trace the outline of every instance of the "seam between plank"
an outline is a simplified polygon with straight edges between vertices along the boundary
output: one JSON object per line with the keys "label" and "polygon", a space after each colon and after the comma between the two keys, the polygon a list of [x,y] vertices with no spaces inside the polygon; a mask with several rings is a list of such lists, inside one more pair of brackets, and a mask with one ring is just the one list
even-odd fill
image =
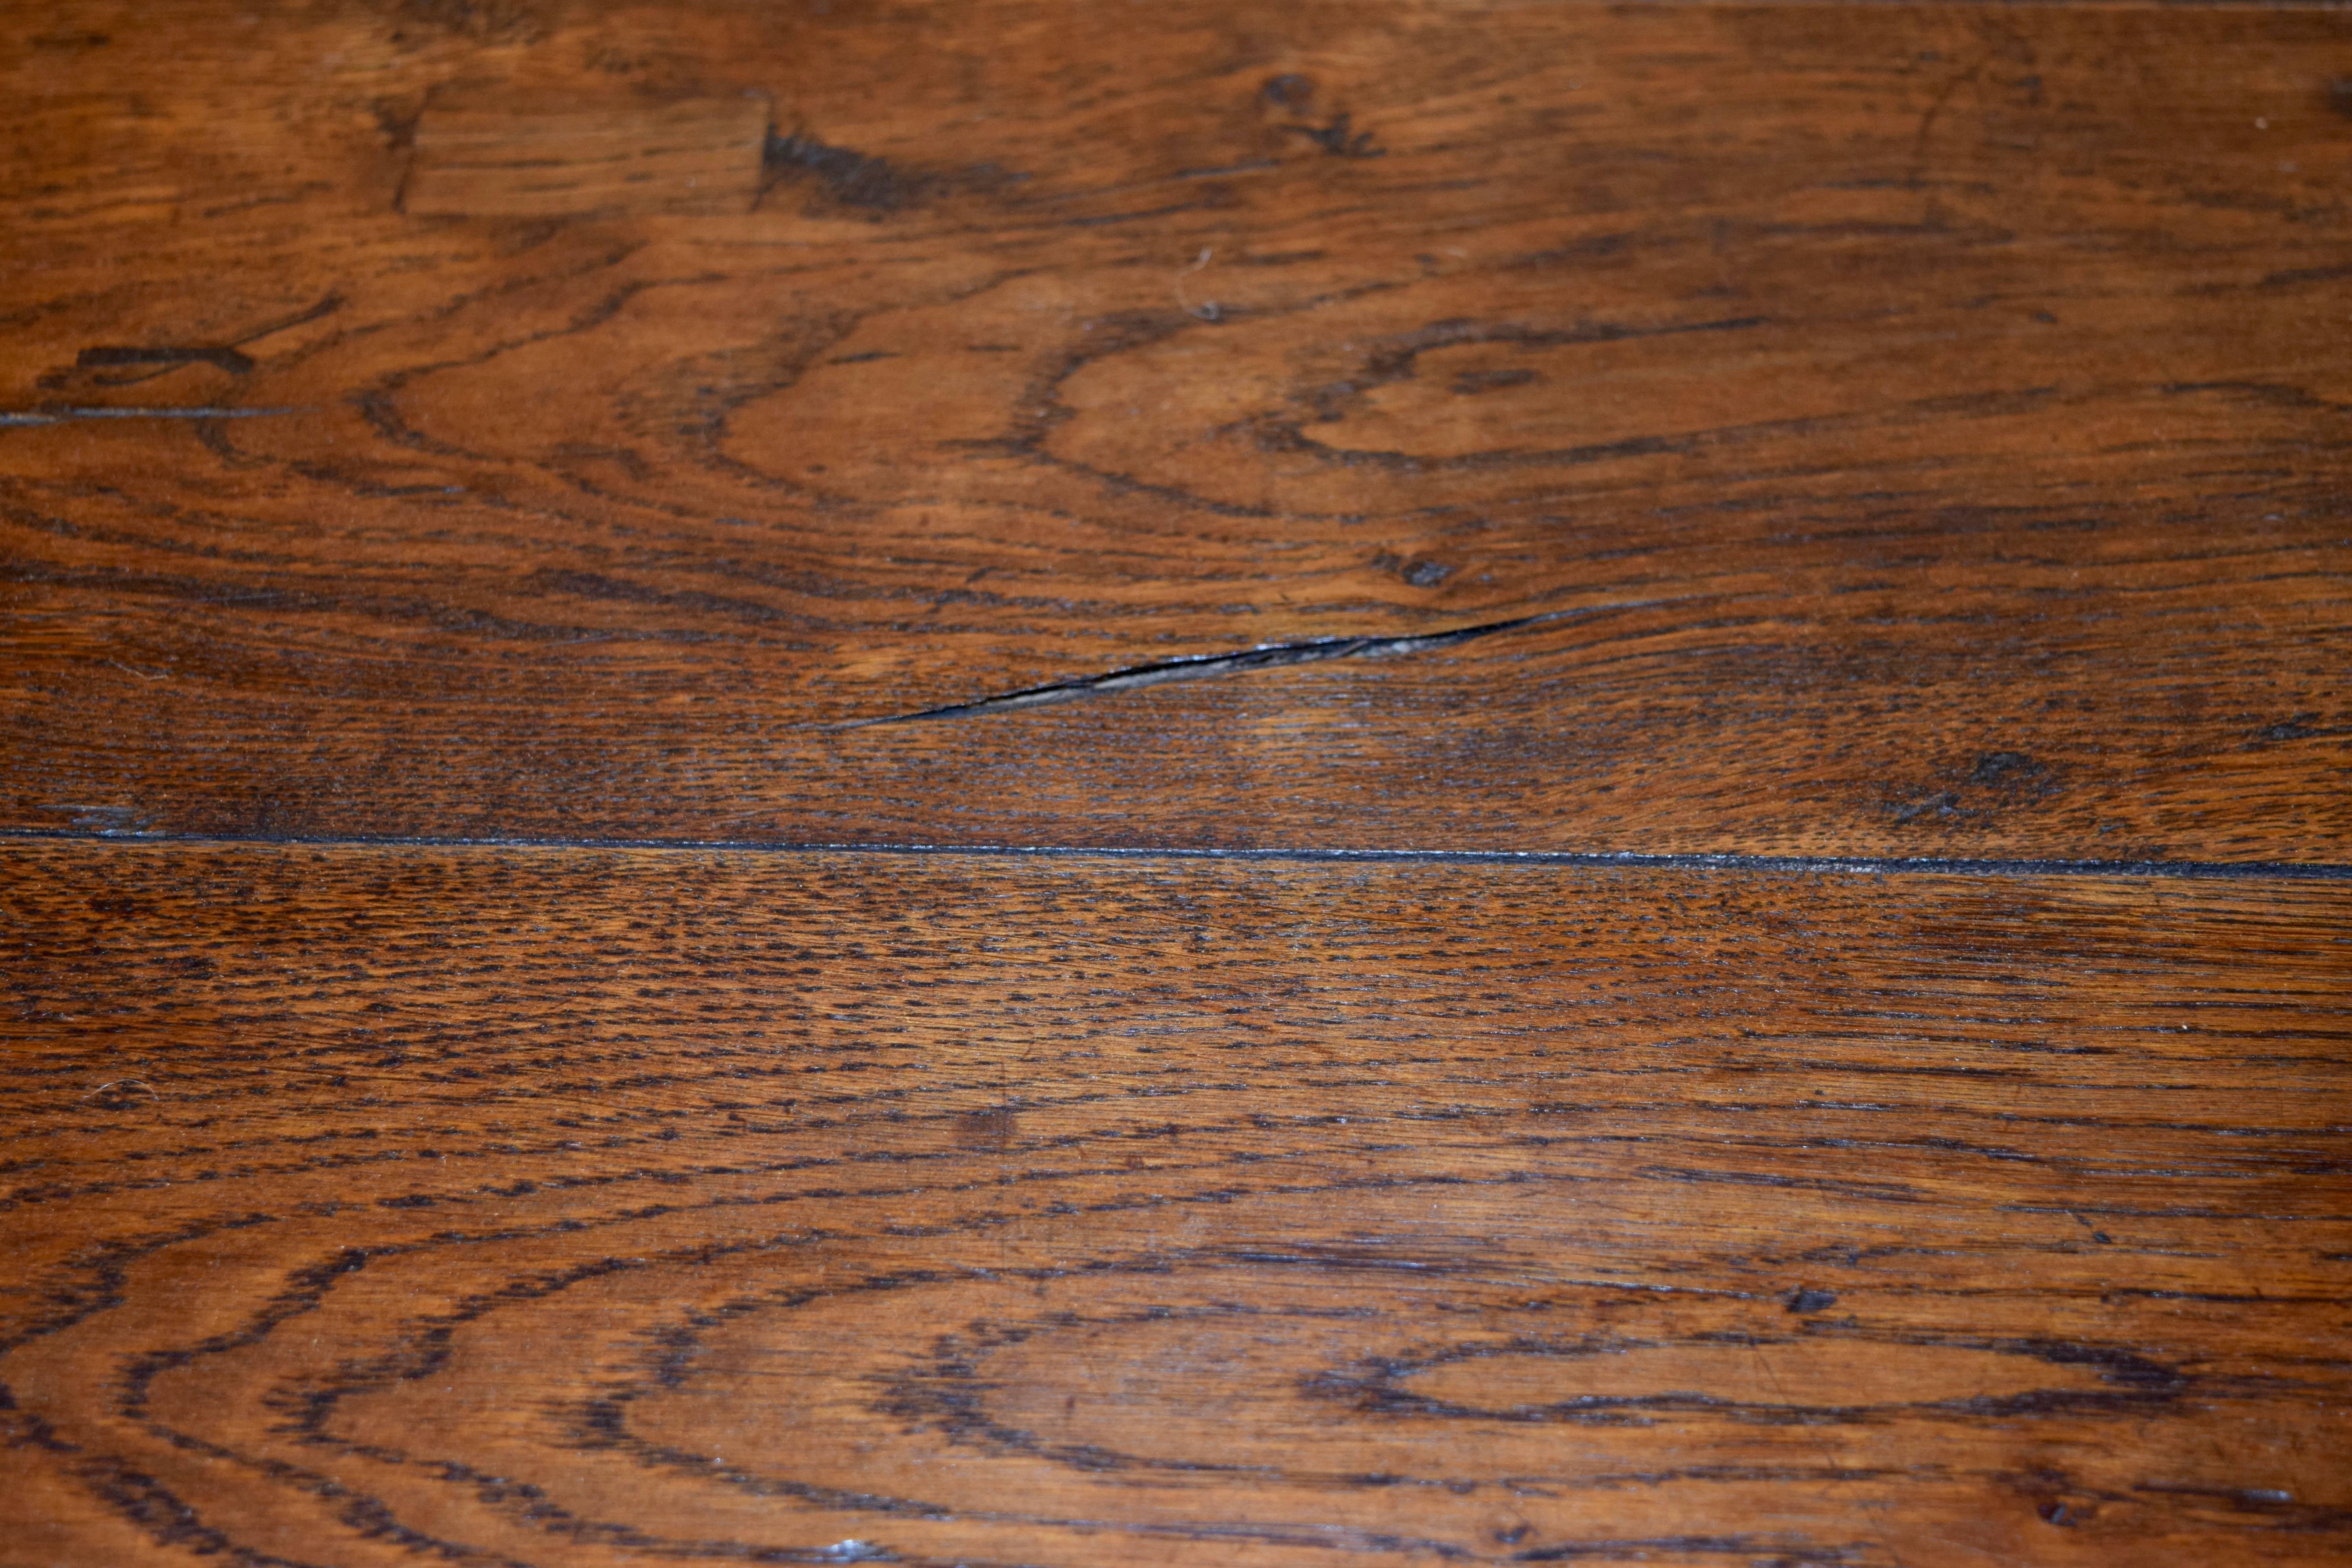
{"label": "seam between plank", "polygon": [[365,835],[215,835],[0,828],[0,844],[72,844],[114,846],[598,849],[803,855],[1072,859],[1141,862],[1165,860],[1277,864],[1452,865],[1750,871],[1797,874],[2111,878],[2230,880],[2352,881],[2352,865],[2334,863],[1858,856],[1808,856],[1696,852],[1446,850],[1421,848],[1230,847],[853,842],[600,837]]}

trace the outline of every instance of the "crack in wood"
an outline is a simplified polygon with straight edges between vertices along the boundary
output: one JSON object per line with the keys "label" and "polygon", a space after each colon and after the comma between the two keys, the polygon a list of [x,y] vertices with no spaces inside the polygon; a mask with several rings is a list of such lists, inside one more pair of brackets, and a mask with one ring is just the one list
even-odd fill
{"label": "crack in wood", "polygon": [[1396,637],[1328,637],[1265,645],[1231,653],[1193,656],[1139,665],[900,714],[846,721],[829,728],[845,730],[946,719],[981,717],[1166,683],[1268,668],[1352,658],[1396,657],[1614,610],[1643,608],[1668,601],[1654,600],[1541,613],[1428,634]]}

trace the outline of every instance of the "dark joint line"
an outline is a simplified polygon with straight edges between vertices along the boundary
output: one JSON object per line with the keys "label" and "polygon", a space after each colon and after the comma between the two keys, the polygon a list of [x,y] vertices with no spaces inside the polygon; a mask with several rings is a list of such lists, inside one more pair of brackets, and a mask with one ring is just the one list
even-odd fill
{"label": "dark joint line", "polygon": [[2352,864],[2328,863],[1799,856],[1693,852],[1454,850],[1288,847],[1284,848],[857,842],[535,835],[462,836],[338,834],[187,834],[149,830],[0,827],[0,844],[73,843],[89,845],[247,847],[609,850],[1087,860],[1119,862],[1202,861],[1239,863],[1504,867],[1754,872],[1793,875],[2013,877],[2273,881],[2352,882]]}
{"label": "dark joint line", "polygon": [[0,411],[0,427],[45,426],[86,419],[209,419],[258,417],[307,412],[295,406],[243,408],[213,406],[163,407],[148,406],[124,407],[82,406],[21,411]]}

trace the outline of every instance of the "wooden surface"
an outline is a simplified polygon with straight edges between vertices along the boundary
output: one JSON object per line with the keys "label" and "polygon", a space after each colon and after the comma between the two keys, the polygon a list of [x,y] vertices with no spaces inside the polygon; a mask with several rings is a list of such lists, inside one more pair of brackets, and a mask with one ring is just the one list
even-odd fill
{"label": "wooden surface", "polygon": [[761,185],[771,110],[761,94],[625,107],[562,96],[534,105],[495,91],[473,95],[441,95],[430,100],[412,131],[410,168],[398,201],[402,212],[425,217],[542,217],[636,212],[742,213],[755,202]]}
{"label": "wooden surface", "polygon": [[604,1568],[686,1561],[1035,1568],[1597,1562],[1710,1568],[2218,1568],[2352,1559],[2352,10],[2308,8],[1116,3],[62,0],[0,20],[0,1568]]}
{"label": "wooden surface", "polygon": [[5,1084],[7,1383],[17,1520],[0,1563],[614,1563],[842,1561],[1059,1564],[1475,1561],[1905,1564],[2339,1563],[2352,1545],[2352,1222],[2345,1156],[2352,887],[2318,883],[1342,865],[624,851],[123,846],[20,847],[8,865],[5,989],[18,1041]]}
{"label": "wooden surface", "polygon": [[[0,212],[10,297],[0,370],[0,532],[14,620],[5,821],[25,830],[1596,850],[2336,861],[2347,836],[2347,163],[2352,21],[2342,10],[1327,5],[413,5],[56,6],[14,31],[1,77],[16,152]],[[607,179],[605,142],[547,131],[768,101],[773,128],[756,208],[722,216],[439,217],[399,209],[461,101],[477,132],[538,151],[563,189]],[[1266,648],[1256,667],[925,722],[883,722],[1055,684]]]}

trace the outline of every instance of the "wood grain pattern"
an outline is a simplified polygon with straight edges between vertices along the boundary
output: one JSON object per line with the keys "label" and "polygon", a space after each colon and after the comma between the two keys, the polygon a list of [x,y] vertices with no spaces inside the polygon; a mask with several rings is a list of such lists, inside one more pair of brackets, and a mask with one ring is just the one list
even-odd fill
{"label": "wood grain pattern", "polygon": [[5,1078],[0,1563],[607,1564],[649,1561],[1095,1565],[1449,1562],[1967,1565],[2340,1563],[2352,1541],[2352,1215],[2346,1209],[2347,895],[2343,880],[1781,875],[1703,870],[639,851],[16,844],[5,856]]}
{"label": "wood grain pattern", "polygon": [[534,217],[624,213],[698,212],[736,214],[749,211],[761,188],[770,113],[766,99],[757,94],[651,104],[577,97],[531,103],[495,92],[474,103],[447,94],[429,101],[413,131],[411,162],[400,199],[401,210],[415,216]]}
{"label": "wood grain pattern", "polygon": [[[635,6],[599,0],[118,7],[78,0],[6,29],[0,536],[11,616],[1,821],[25,830],[1565,849],[2343,861],[2347,837],[2345,157],[2352,20],[2344,11],[1334,5]],[[459,86],[496,102],[592,95],[640,108],[765,93],[775,108],[758,209],[730,217],[436,218],[396,210],[427,95]],[[1054,706],[871,724],[1056,683],[1084,693]],[[1266,647],[1146,689],[1094,677]]]}

